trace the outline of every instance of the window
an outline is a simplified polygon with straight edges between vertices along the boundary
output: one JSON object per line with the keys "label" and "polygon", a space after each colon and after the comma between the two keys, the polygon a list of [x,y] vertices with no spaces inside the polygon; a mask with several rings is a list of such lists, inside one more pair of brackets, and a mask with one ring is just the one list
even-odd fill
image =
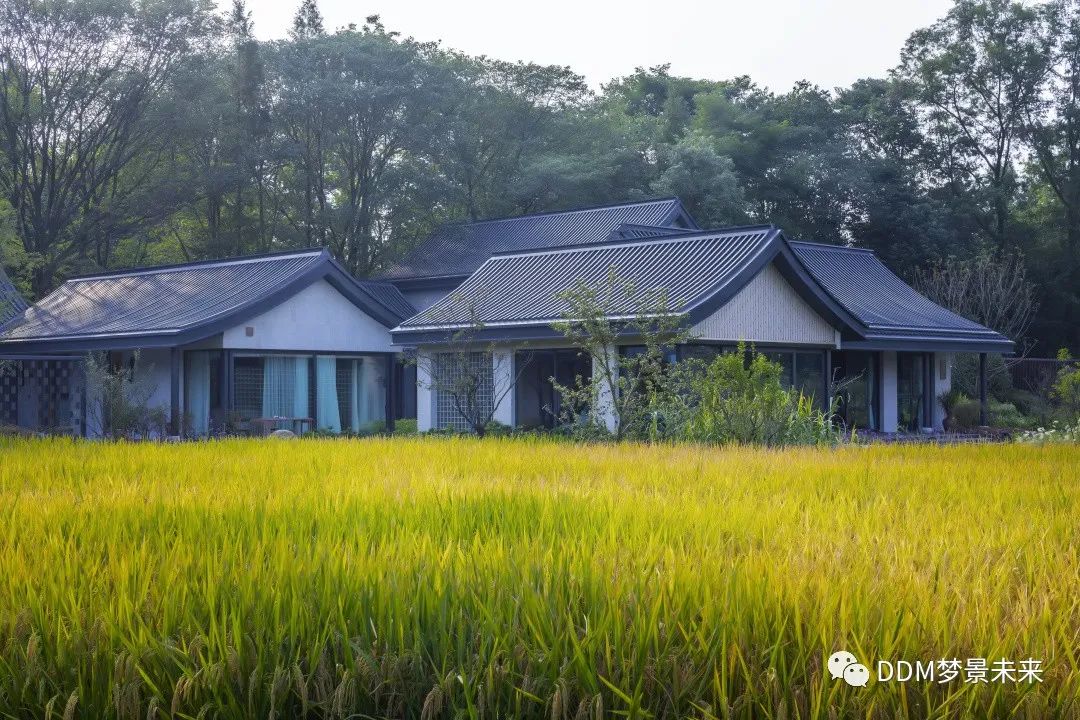
{"label": "window", "polygon": [[915,431],[928,424],[926,396],[927,358],[924,354],[897,352],[897,402],[898,424],[900,429]]}
{"label": "window", "polygon": [[568,387],[576,386],[579,376],[584,383],[588,383],[591,377],[591,359],[585,354],[577,350],[548,350],[518,351],[515,356],[515,371],[518,375],[515,391],[516,424],[520,427],[555,427],[564,412],[562,396],[555,390],[552,378],[560,385]]}
{"label": "window", "polygon": [[258,431],[257,425],[271,425],[302,432],[314,429],[331,433],[376,431],[384,428],[387,389],[386,362],[382,356],[345,356],[246,355],[235,357],[233,368],[233,409],[241,422]]}
{"label": "window", "polygon": [[875,430],[879,428],[877,410],[879,388],[877,354],[869,352],[846,351],[833,353],[834,374],[839,384],[837,414],[850,427]]}
{"label": "window", "polygon": [[471,352],[467,353],[442,353],[434,355],[435,391],[436,400],[435,427],[465,432],[473,429],[462,410],[477,416],[487,416],[492,412],[494,401],[493,361],[490,352]]}
{"label": "window", "polygon": [[782,351],[768,351],[761,353],[770,361],[780,364],[782,368],[781,382],[785,387],[799,391],[804,396],[813,400],[815,406],[822,409],[826,403],[824,355],[823,351],[804,352]]}

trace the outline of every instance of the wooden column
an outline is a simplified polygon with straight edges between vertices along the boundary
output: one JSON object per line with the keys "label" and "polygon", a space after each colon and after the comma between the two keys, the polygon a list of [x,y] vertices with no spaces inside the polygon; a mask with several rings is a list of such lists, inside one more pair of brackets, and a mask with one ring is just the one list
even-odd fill
{"label": "wooden column", "polygon": [[988,424],[987,382],[987,354],[984,352],[979,354],[979,369],[978,373],[980,412],[980,425],[985,426]]}

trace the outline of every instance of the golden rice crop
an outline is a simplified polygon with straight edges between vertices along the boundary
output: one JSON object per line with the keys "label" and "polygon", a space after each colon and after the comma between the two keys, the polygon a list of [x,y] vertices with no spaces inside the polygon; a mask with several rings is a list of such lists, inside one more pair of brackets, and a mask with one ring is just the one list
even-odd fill
{"label": "golden rice crop", "polygon": [[[860,447],[779,450],[573,445],[544,440],[390,439],[383,440],[233,441],[176,445],[96,444],[57,440],[0,442],[0,713],[14,717],[354,717],[540,717],[558,720],[610,717],[1076,717],[1080,711],[1080,448],[1073,446]],[[848,649],[871,668],[877,659],[1040,658],[1045,669],[1042,683],[878,683],[858,689],[830,679],[822,664],[837,649]]]}

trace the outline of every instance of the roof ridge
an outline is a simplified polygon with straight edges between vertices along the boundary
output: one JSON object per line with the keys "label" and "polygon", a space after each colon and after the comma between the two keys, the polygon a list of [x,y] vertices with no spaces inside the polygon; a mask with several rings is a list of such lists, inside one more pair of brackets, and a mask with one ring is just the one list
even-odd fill
{"label": "roof ridge", "polygon": [[526,219],[524,218],[543,217],[589,211],[638,205],[647,205],[673,201],[682,205],[681,200],[676,196],[660,197],[633,201],[633,200],[616,203],[604,203],[588,206],[515,215],[510,215],[479,220],[462,220],[445,222],[439,227],[469,226]]}
{"label": "roof ridge", "polygon": [[671,234],[640,238],[618,238],[595,242],[549,247],[538,247],[513,250],[490,254],[488,260],[510,257],[583,251],[653,244],[660,244],[689,241],[715,235],[745,234],[754,231],[777,231],[776,226],[769,224],[737,226],[707,230],[695,230],[675,229]]}
{"label": "roof ridge", "polygon": [[789,240],[789,243],[795,245],[801,245],[815,247],[821,247],[833,250],[837,250],[875,254],[874,250],[870,248],[858,247],[829,243],[801,240]]}
{"label": "roof ridge", "polygon": [[89,280],[150,274],[174,270],[183,270],[201,267],[233,265],[294,256],[300,256],[316,254],[329,254],[329,249],[322,247],[312,247],[303,249],[273,252],[225,258],[211,259],[161,265],[134,267],[72,276],[67,279],[65,283]]}

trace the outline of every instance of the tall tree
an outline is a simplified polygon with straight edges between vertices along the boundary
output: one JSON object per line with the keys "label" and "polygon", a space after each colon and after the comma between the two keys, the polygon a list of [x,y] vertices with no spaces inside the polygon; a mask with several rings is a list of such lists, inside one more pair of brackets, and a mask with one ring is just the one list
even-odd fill
{"label": "tall tree", "polygon": [[944,18],[930,27],[914,33],[906,43],[896,75],[913,84],[924,108],[923,117],[926,137],[933,147],[936,180],[950,189],[955,198],[978,223],[986,239],[1002,248],[1009,242],[1009,225],[1019,187],[1015,162],[1027,117],[1038,101],[1049,66],[1049,44],[1041,10],[1006,0],[959,0]]}
{"label": "tall tree", "polygon": [[35,258],[37,266],[32,282],[33,293],[40,295],[51,289],[61,272],[79,263],[108,264],[112,247],[119,238],[159,219],[164,209],[137,207],[130,202],[139,189],[140,180],[156,165],[161,149],[159,126],[146,120],[153,104],[192,44],[204,34],[209,22],[209,9],[197,0],[139,4],[126,0],[88,4],[69,0],[41,3],[30,0],[11,0],[0,6],[0,144],[4,162],[0,172],[0,190],[14,209],[16,229],[27,253]]}

